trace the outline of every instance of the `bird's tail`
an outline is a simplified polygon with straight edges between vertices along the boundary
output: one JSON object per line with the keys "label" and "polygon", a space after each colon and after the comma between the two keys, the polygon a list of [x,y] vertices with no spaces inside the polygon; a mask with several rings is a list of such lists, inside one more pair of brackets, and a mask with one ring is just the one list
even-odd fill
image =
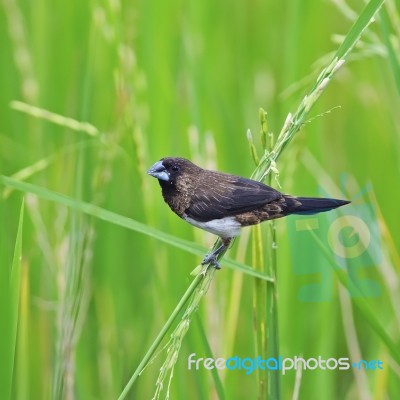
{"label": "bird's tail", "polygon": [[310,215],[331,210],[336,208],[350,203],[350,201],[344,200],[335,199],[327,198],[320,198],[298,197],[285,196],[286,201],[288,205],[288,210],[287,210],[289,214]]}

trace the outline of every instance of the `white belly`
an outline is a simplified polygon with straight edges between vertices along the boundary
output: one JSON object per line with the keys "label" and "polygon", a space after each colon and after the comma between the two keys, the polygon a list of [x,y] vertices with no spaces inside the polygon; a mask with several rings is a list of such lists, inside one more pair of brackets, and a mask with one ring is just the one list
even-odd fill
{"label": "white belly", "polygon": [[205,222],[200,222],[193,219],[184,215],[183,217],[186,221],[195,226],[201,229],[205,230],[221,237],[225,239],[235,237],[239,235],[241,226],[235,219],[234,217],[227,217],[220,219],[216,219]]}

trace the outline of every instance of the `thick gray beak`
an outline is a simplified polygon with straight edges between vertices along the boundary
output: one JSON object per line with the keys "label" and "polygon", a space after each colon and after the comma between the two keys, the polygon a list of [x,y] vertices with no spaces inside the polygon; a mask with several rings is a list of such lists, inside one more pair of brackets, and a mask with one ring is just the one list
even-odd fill
{"label": "thick gray beak", "polygon": [[169,181],[169,175],[166,169],[162,163],[161,161],[157,161],[146,173],[160,180]]}

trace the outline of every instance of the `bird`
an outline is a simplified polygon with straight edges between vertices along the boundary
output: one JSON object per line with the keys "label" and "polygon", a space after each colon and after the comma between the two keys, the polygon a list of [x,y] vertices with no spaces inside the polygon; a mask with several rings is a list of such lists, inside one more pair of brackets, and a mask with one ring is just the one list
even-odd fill
{"label": "bird", "polygon": [[204,169],[184,158],[178,157],[165,157],[155,163],[146,173],[157,179],[161,187],[163,198],[173,212],[192,225],[216,235],[221,239],[222,243],[218,248],[205,256],[201,264],[211,264],[217,269],[221,268],[217,258],[219,254],[228,248],[233,238],[239,235],[242,227],[255,225],[267,220],[272,220],[294,214],[303,214],[308,215],[328,211],[349,204],[351,201],[328,198],[304,197],[298,197],[285,194],[261,182],[230,174]]}

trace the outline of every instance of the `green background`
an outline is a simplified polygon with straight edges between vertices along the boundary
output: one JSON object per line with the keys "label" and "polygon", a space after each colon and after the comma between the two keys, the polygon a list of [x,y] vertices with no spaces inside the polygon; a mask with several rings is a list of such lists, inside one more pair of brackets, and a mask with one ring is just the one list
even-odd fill
{"label": "green background", "polygon": [[[251,128],[256,146],[260,150],[258,108],[263,107],[268,113],[269,130],[278,134],[289,112],[293,112],[352,24],[354,14],[325,0],[247,1],[92,1],[6,0],[0,6],[0,172],[121,214],[173,235],[210,247],[215,238],[179,220],[163,202],[158,184],[145,171],[162,156],[177,155],[189,158],[201,166],[249,177],[254,167],[245,134]],[[18,332],[13,373],[12,399],[64,398],[116,399],[192,279],[189,274],[202,259],[138,233],[25,194]],[[393,66],[389,63],[383,22],[378,17],[315,106],[308,122],[283,154],[277,165],[282,192],[305,196],[326,195],[354,200],[348,212],[357,214],[373,230],[372,241],[357,268],[357,281],[371,281],[379,290],[364,295],[375,317],[397,344],[400,331],[399,298],[399,216],[400,103]],[[330,278],[320,285],[324,262],[315,241],[297,234],[295,218],[277,221],[280,354],[284,357],[354,357],[383,360],[383,371],[303,371],[299,399],[343,399],[396,398],[400,389],[400,371],[381,340],[330,271]],[[171,387],[171,399],[217,399],[214,382],[208,370],[187,370],[187,356],[209,357],[206,341],[215,357],[257,357],[253,324],[254,278],[226,267],[217,273],[183,342]],[[9,278],[23,194],[2,187],[0,207],[0,257],[3,285]],[[257,374],[226,370],[220,374],[226,399],[258,398]],[[17,100],[97,127],[98,133],[93,135],[13,109],[11,102]],[[127,398],[150,400],[165,353],[160,353],[139,378]],[[252,265],[251,233],[249,229],[229,252],[229,256]],[[295,382],[294,370],[281,377],[282,399],[292,399]],[[340,213],[318,216],[321,226],[328,226]],[[323,296],[300,295],[313,283]],[[349,3],[356,15],[363,9],[362,1]],[[398,25],[390,37],[398,50]],[[11,301],[3,291],[2,312]],[[327,244],[326,230],[316,234]],[[342,242],[354,240],[349,232]],[[7,375],[7,364],[0,373]]]}

